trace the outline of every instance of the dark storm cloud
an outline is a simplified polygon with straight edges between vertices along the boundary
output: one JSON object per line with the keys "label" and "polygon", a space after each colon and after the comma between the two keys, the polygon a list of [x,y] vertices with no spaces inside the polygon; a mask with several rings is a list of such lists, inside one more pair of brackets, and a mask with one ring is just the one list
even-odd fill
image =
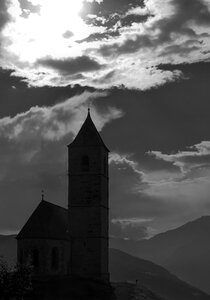
{"label": "dark storm cloud", "polygon": [[[50,87],[48,86],[36,88],[37,87],[28,87],[26,82],[26,78],[17,77],[13,74],[13,70],[4,70],[0,68],[0,88],[1,92],[0,111],[0,118],[7,116],[14,116],[19,113],[24,112],[28,110],[32,107],[37,105],[40,106],[51,106],[55,104],[63,101],[66,99],[76,95],[81,94],[85,91],[93,92],[94,88],[82,87],[78,85],[74,86],[58,87]],[[77,74],[75,76],[81,76],[81,74]]]}
{"label": "dark storm cloud", "polygon": [[[173,34],[179,34],[191,38],[201,38],[204,36],[209,35],[207,29],[204,29],[204,32],[200,33],[196,33],[194,29],[190,27],[190,21],[197,25],[206,26],[210,26],[210,13],[206,3],[200,0],[193,0],[193,4],[191,0],[172,0],[171,3],[174,9],[174,14],[168,16],[158,20],[154,22],[148,33],[141,35],[137,34],[131,38],[127,38],[125,41],[120,44],[118,43],[114,43],[110,45],[102,45],[99,51],[103,56],[120,55],[118,54],[134,53],[140,49],[145,48],[151,48],[159,46],[164,43],[173,41]],[[159,29],[159,34],[158,32],[154,38],[150,33],[157,29]]]}
{"label": "dark storm cloud", "polygon": [[83,9],[81,12],[81,16],[85,17],[86,16],[90,14],[96,15],[99,16],[109,16],[115,14],[125,14],[128,10],[129,9],[141,6],[144,6],[144,2],[141,0],[114,0],[116,1],[110,0],[105,0],[100,2],[94,1],[90,2],[86,0],[84,2]]}
{"label": "dark storm cloud", "polygon": [[149,17],[152,17],[149,15],[138,15],[131,14],[127,15],[121,18],[120,22],[122,27],[127,27],[128,25],[128,27],[132,25],[134,23],[143,23],[147,21]]}
{"label": "dark storm cloud", "polygon": [[90,25],[106,27],[107,31],[107,33],[110,32],[110,33],[114,31],[114,32],[119,34],[119,29],[123,27],[128,27],[132,25],[134,23],[143,23],[147,21],[149,16],[150,15],[143,15],[145,16],[137,15],[128,14],[130,15],[123,15],[115,14],[106,18],[100,17],[99,19],[96,15],[95,19],[94,17],[89,18],[89,22],[87,20],[86,23],[91,23],[90,24]]}
{"label": "dark storm cloud", "polygon": [[[121,155],[116,153],[111,153],[110,158],[110,206],[111,212],[116,220],[120,219],[138,217],[142,217],[144,218],[148,216],[148,212],[142,207],[143,198],[146,198],[142,192],[140,194],[139,190],[143,191],[147,188],[148,184],[145,180],[145,175],[140,169],[138,163],[133,160],[125,155]],[[124,227],[124,230],[122,230],[121,234],[128,234],[126,230],[132,229],[129,227],[133,227],[134,232],[136,230],[136,226],[131,226],[134,224],[131,222],[127,222]],[[116,221],[114,226],[112,223],[113,231],[119,228],[119,222]],[[123,222],[120,223],[123,225]]]}
{"label": "dark storm cloud", "polygon": [[14,70],[5,70],[0,67],[0,87],[2,91],[6,90],[11,87],[13,86],[17,87],[21,87],[19,88],[26,86],[26,85],[22,80],[26,78],[22,78],[18,77],[12,75],[13,71]]}
{"label": "dark storm cloud", "polygon": [[113,16],[108,18],[108,19],[90,18],[90,22],[86,22],[91,24],[90,25],[106,27],[106,31],[102,33],[95,33],[82,40],[77,41],[78,43],[87,42],[106,40],[110,39],[111,37],[115,37],[120,36],[120,29],[123,27],[129,27],[134,23],[144,23],[149,17],[149,15],[145,16],[133,15],[121,16],[116,14]]}
{"label": "dark storm cloud", "polygon": [[145,35],[140,36],[136,35],[131,39],[128,39],[124,42],[122,44],[116,43],[114,43],[110,45],[102,45],[99,50],[99,52],[102,56],[106,57],[110,56],[115,55],[127,54],[134,53],[140,49],[147,47],[151,47],[154,45],[149,36]]}
{"label": "dark storm cloud", "polygon": [[196,51],[200,49],[203,43],[203,40],[201,39],[193,39],[193,38],[184,42],[179,45],[171,45],[164,47],[159,56],[167,56],[175,53],[180,55],[181,56],[189,56],[192,51]]}
{"label": "dark storm cloud", "polygon": [[175,9],[175,14],[169,19],[165,18],[154,24],[159,28],[161,32],[159,36],[159,42],[164,42],[172,39],[172,33],[178,33],[193,37],[197,36],[198,37],[201,35],[196,33],[193,29],[188,27],[188,23],[191,21],[198,25],[206,26],[210,25],[210,12],[207,5],[204,1],[200,0],[194,0],[193,2],[189,0],[173,0],[172,3]]}
{"label": "dark storm cloud", "polygon": [[110,38],[111,37],[116,37],[120,35],[119,31],[117,30],[111,31],[107,30],[106,32],[102,33],[96,33],[92,34],[86,38],[82,40],[78,40],[77,43],[90,42],[98,41],[102,40],[106,40]]}
{"label": "dark storm cloud", "polygon": [[[199,50],[200,48],[199,46],[193,45],[190,43],[187,42],[180,45],[174,45],[166,46],[161,52],[159,56],[167,56],[174,53],[178,54],[183,57],[188,56],[189,58],[189,55],[191,52]],[[194,44],[200,44],[198,40],[197,42],[194,42]]]}
{"label": "dark storm cloud", "polygon": [[87,56],[80,56],[80,57],[65,59],[56,59],[48,58],[38,59],[37,64],[56,70],[60,73],[66,75],[71,75],[83,72],[87,72],[96,71],[101,69],[105,67],[105,65],[103,65],[94,60],[94,59]]}
{"label": "dark storm cloud", "polygon": [[118,36],[120,35],[119,29],[123,27],[128,27],[135,23],[143,23],[148,19],[149,15],[133,15],[135,14],[126,15],[127,11],[133,8],[140,7],[144,7],[144,2],[138,0],[128,1],[120,0],[114,1],[106,0],[99,3],[95,1],[92,2],[84,1],[84,7],[81,13],[81,15],[85,22],[90,25],[99,26],[106,28],[106,32],[102,33],[91,34],[90,36],[85,39],[77,42],[85,42],[83,41],[89,42],[103,40]]}

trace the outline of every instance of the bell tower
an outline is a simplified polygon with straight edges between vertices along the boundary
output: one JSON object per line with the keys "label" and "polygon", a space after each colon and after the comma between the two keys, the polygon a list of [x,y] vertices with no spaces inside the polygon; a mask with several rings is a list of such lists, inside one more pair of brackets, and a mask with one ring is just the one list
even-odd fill
{"label": "bell tower", "polygon": [[69,187],[68,194],[69,222],[70,248],[70,263],[69,272],[72,277],[79,277],[104,280],[109,282],[108,261],[108,226],[109,222],[108,201],[108,155],[109,151],[102,140],[91,118],[89,109],[88,115],[79,132],[72,143],[68,147]]}

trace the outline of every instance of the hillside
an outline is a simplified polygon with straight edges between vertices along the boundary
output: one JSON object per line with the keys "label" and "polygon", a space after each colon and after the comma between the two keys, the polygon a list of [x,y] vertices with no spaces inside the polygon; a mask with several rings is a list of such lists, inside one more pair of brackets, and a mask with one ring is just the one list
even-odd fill
{"label": "hillside", "polygon": [[[149,261],[137,258],[115,249],[110,249],[110,253],[109,257],[110,263],[110,270],[111,280],[114,284],[117,296],[119,300],[124,299],[125,295],[132,297],[136,296],[136,299],[149,299],[153,300],[158,299],[177,300],[194,300],[192,299],[201,300],[210,300],[210,296],[207,295],[183,282],[163,268]],[[16,260],[16,241],[15,236],[0,236],[0,253],[11,263]],[[138,280],[138,284],[136,286],[136,279]]]}
{"label": "hillside", "polygon": [[137,285],[140,289],[142,285],[159,296],[164,299],[173,300],[177,300],[210,299],[210,296],[191,286],[180,280],[175,276],[170,273],[162,267],[155,264],[149,261],[137,258],[115,249],[110,249],[110,266],[111,282],[124,282],[122,281],[134,282],[138,281]]}
{"label": "hillside", "polygon": [[[125,282],[121,282],[119,283],[112,283],[113,288],[114,286],[115,294],[116,298],[112,300],[115,300],[159,300],[167,300],[155,294],[145,287],[144,286],[136,285],[132,283]],[[111,300],[113,299],[108,299]]]}
{"label": "hillside", "polygon": [[210,269],[210,216],[202,217],[194,221],[188,223],[176,229],[159,234],[149,240],[133,241],[117,239],[111,239],[110,243],[111,247],[121,250],[138,257],[152,261],[164,267],[183,280],[209,293],[210,293],[209,277]]}

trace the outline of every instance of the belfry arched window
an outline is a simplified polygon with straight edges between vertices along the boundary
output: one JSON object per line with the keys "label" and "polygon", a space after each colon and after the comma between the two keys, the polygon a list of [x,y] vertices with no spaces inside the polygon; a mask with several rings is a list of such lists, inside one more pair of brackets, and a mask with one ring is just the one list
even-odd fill
{"label": "belfry arched window", "polygon": [[82,156],[81,163],[81,170],[84,172],[88,172],[89,170],[89,157],[87,155],[83,155],[85,156]]}
{"label": "belfry arched window", "polygon": [[59,266],[59,254],[58,249],[57,247],[53,247],[52,249],[51,256],[51,265],[52,269],[57,270]]}
{"label": "belfry arched window", "polygon": [[39,257],[39,253],[38,249],[34,249],[33,252],[32,256],[33,266],[36,268],[40,267],[39,266],[39,259],[40,261]]}

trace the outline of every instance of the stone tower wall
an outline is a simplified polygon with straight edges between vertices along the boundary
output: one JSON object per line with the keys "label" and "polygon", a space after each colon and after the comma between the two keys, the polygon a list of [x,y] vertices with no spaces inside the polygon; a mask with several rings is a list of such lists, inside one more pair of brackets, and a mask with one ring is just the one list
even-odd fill
{"label": "stone tower wall", "polygon": [[[70,145],[69,150],[69,228],[71,244],[70,272],[73,276],[77,276],[109,280],[108,269],[108,152],[106,148],[102,146],[93,146],[71,147]],[[88,170],[83,168],[82,159],[85,156],[89,158],[89,166]]]}

